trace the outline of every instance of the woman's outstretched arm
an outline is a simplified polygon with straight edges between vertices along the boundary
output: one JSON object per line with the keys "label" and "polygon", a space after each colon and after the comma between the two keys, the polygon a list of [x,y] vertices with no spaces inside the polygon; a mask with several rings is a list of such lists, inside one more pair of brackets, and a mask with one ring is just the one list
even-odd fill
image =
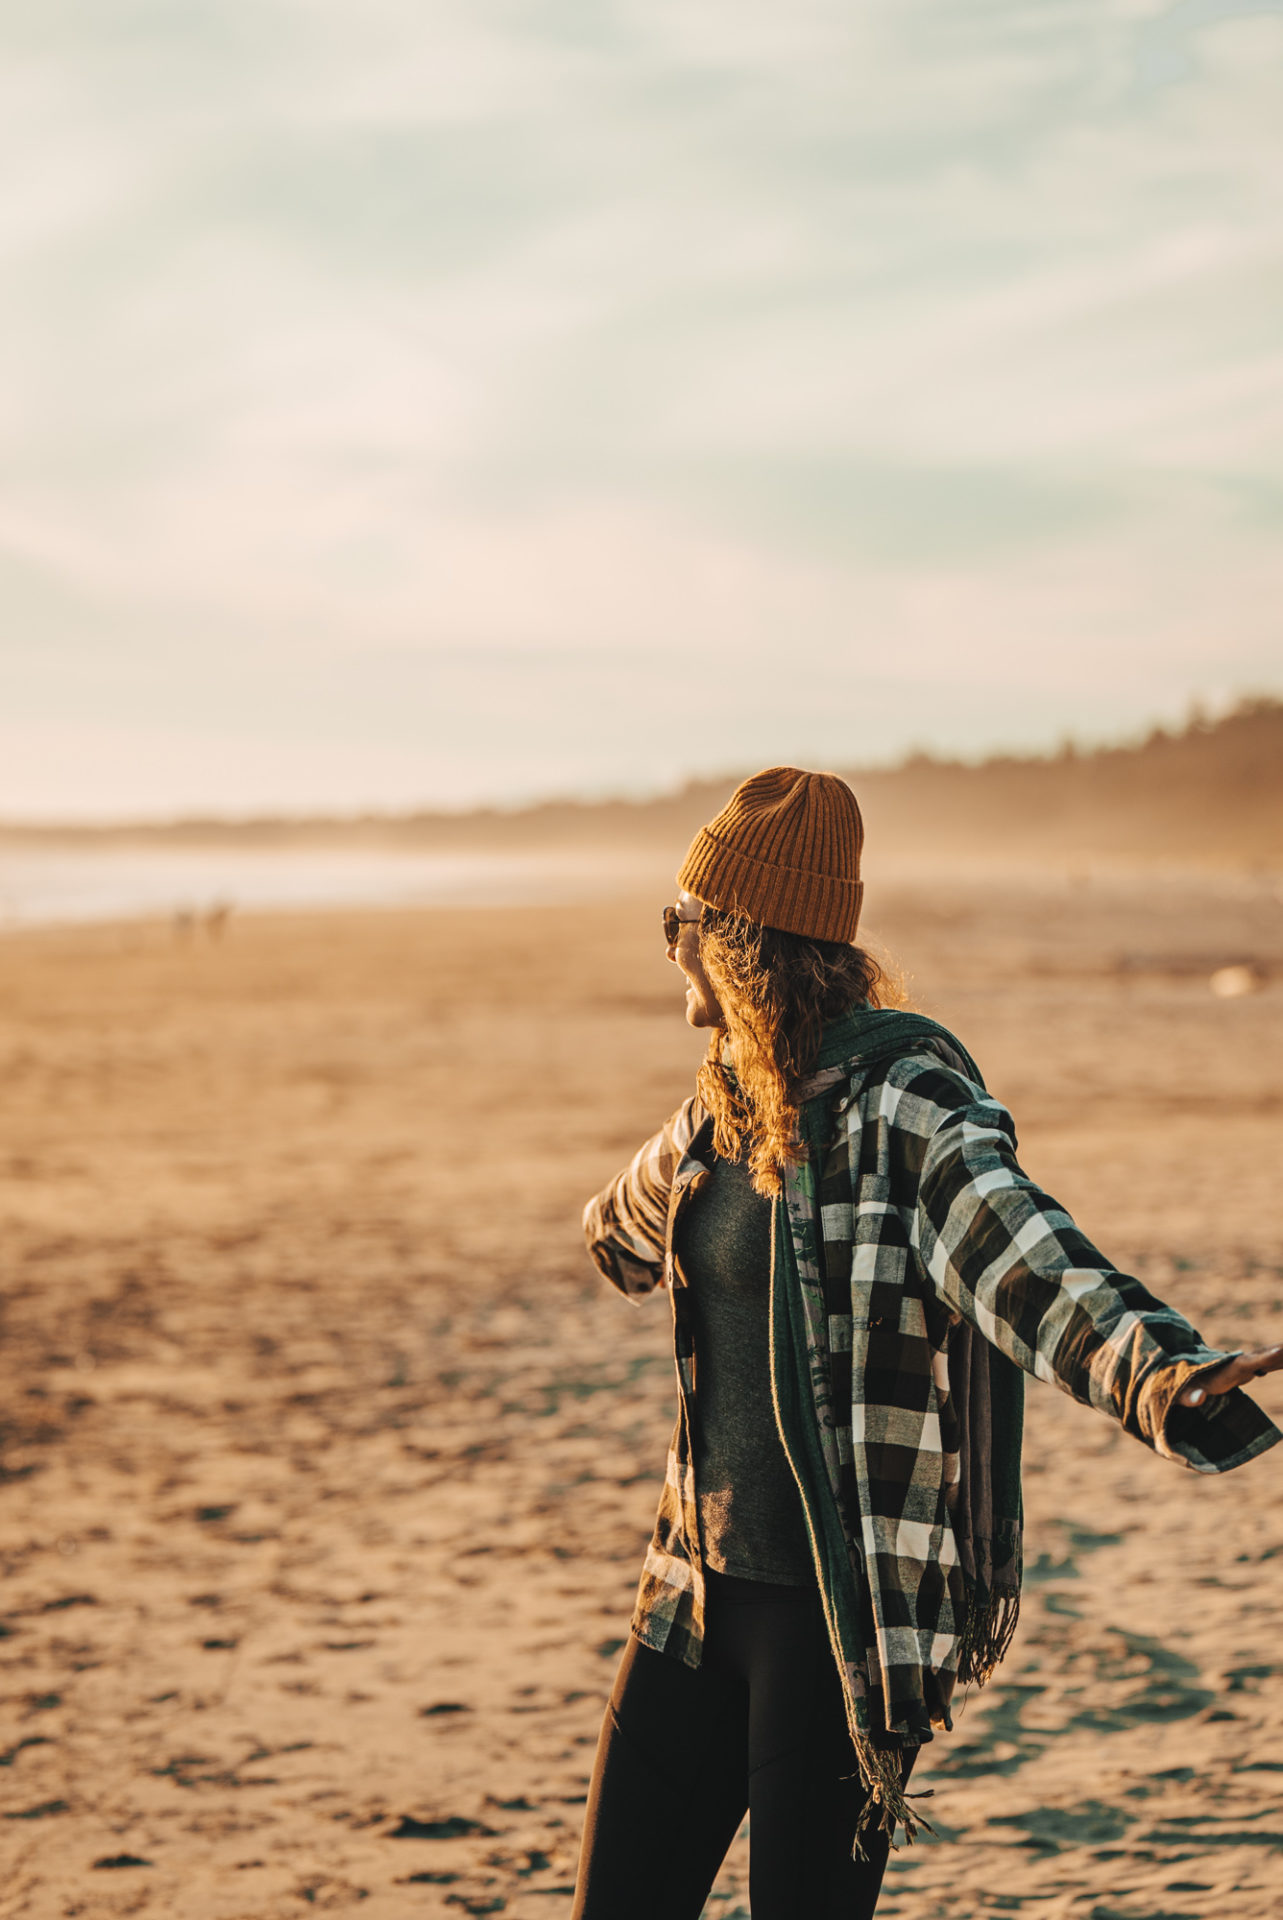
{"label": "woman's outstretched arm", "polygon": [[916,1245],[923,1266],[940,1298],[1022,1368],[1118,1420],[1126,1430],[1156,1451],[1200,1472],[1219,1472],[1240,1465],[1283,1438],[1259,1407],[1239,1390],[1240,1380],[1283,1363],[1277,1348],[1242,1355],[1208,1347],[1188,1320],[1106,1261],[1059,1204],[1019,1168],[1010,1114],[959,1077],[952,1098],[935,1074],[931,1091],[938,1113],[926,1139],[917,1190]]}
{"label": "woman's outstretched arm", "polygon": [[623,1171],[584,1208],[583,1227],[591,1257],[601,1273],[626,1296],[637,1299],[663,1283],[669,1201],[676,1172],[702,1116],[695,1096],[691,1096],[641,1148]]}

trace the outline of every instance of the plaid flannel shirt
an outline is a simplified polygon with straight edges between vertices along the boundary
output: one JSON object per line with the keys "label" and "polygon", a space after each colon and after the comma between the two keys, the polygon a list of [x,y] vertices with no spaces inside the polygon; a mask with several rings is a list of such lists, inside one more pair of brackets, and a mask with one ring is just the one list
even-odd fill
{"label": "plaid flannel shirt", "polygon": [[[915,1745],[949,1722],[963,1595],[949,1513],[958,1470],[948,1417],[948,1329],[962,1317],[1020,1367],[1106,1414],[1154,1450],[1198,1472],[1221,1472],[1242,1464],[1283,1438],[1252,1400],[1238,1390],[1193,1409],[1176,1408],[1177,1397],[1196,1376],[1233,1356],[1208,1347],[1185,1319],[1104,1260],[1061,1206],[1021,1172],[1011,1115],[964,1071],[961,1056],[943,1042],[927,1042],[898,1057],[862,1066],[858,1057],[816,1075],[804,1092],[802,1164],[786,1170],[783,1200],[805,1311],[806,1346],[823,1448],[871,1634],[867,1674],[843,1673],[844,1688],[869,1688],[883,1739]],[[712,1161],[711,1122],[692,1095],[584,1211],[585,1236],[596,1267],[634,1302],[663,1282],[671,1292],[679,1408],[654,1532],[646,1554],[631,1626],[639,1640],[695,1666],[701,1658],[705,1606],[691,1437],[698,1406],[688,1285],[673,1251],[675,1222]]]}

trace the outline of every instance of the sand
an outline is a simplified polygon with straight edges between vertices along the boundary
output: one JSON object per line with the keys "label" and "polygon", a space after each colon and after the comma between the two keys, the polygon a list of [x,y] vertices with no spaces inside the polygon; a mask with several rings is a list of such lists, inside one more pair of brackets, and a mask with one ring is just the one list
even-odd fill
{"label": "sand", "polygon": [[[665,867],[645,895],[597,906],[233,919],[222,940],[176,943],[168,927],[27,931],[0,940],[0,1242],[3,1248],[3,1731],[0,1735],[0,1912],[26,1917],[138,1914],[245,1920],[353,1909],[372,1920],[467,1913],[556,1920],[568,1912],[586,1777],[661,1478],[674,1397],[665,1297],[632,1308],[595,1277],[578,1240],[579,1207],[688,1089],[699,1050],[657,935]],[[1027,1457],[1029,1587],[1020,1633],[998,1681],[972,1698],[914,1776],[942,1839],[898,1854],[878,1913],[924,1920],[1002,1913],[1103,1920],[1275,1915],[1283,1909],[1283,1659],[1276,1641],[1283,1540],[1277,1452],[1220,1480],[1182,1473],[1045,1386],[1031,1389]],[[914,1001],[957,1027],[1017,1116],[1024,1161],[1110,1254],[1230,1348],[1283,1336],[1283,1213],[1278,1205],[1283,909],[1269,877],[934,876],[888,868],[870,886],[870,932],[907,966]],[[1208,972],[1246,951],[1264,959],[1257,993],[1217,998]],[[741,1838],[707,1908],[721,1920],[748,1912]],[[1281,1416],[1283,1379],[1260,1395]]]}

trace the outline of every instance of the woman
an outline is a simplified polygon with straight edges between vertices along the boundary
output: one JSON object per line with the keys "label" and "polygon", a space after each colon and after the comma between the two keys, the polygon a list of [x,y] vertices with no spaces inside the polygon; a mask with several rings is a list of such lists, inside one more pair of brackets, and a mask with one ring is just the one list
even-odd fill
{"label": "woman", "polygon": [[1110,1416],[1159,1453],[1201,1472],[1227,1471],[1282,1437],[1238,1385],[1283,1365],[1283,1346],[1235,1355],[1208,1348],[1184,1319],[1114,1268],[1016,1164],[1012,1123],[959,1042],[931,1020],[879,1005],[880,970],[858,946],[862,820],[852,791],[834,775],[774,767],[745,782],[691,845],[663,923],[669,956],[686,976],[686,1020],[711,1034],[694,1093],[585,1212],[585,1231],[596,1266],[630,1299],[666,1284],[671,1292],[680,1401],[664,1489],[625,1650],[603,1726],[589,1798],[574,1920],[696,1919],[746,1809],[750,1815],[750,1891],[754,1920],[871,1916],[895,1827],[918,1828],[905,1786],[918,1748],[949,1723],[954,1684],[989,1676],[1014,1632],[1021,1566],[1020,1445],[1023,1375],[1033,1373]]}

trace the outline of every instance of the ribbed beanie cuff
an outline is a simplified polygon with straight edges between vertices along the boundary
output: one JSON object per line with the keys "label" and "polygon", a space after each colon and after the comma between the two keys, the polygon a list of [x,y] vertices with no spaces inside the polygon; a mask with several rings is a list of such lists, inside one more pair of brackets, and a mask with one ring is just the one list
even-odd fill
{"label": "ribbed beanie cuff", "polygon": [[742,911],[763,925],[815,939],[852,943],[857,934],[863,891],[859,870],[863,836],[863,821],[853,792],[839,776],[784,767],[765,770],[739,786],[722,812],[697,834],[676,879],[680,887],[717,909]]}

